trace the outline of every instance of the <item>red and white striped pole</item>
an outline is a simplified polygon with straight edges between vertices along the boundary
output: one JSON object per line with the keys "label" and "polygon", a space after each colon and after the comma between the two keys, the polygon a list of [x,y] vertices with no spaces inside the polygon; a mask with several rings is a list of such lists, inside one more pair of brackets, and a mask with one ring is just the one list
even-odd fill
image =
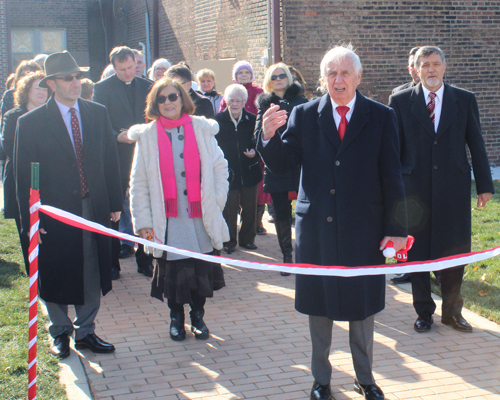
{"label": "red and white striped pole", "polygon": [[30,209],[30,229],[29,260],[30,264],[29,271],[30,278],[29,285],[29,355],[28,378],[28,400],[36,400],[37,362],[37,314],[38,292],[38,255],[39,245],[38,240],[39,218],[38,208],[40,203],[39,192],[39,163],[32,163],[31,174],[31,190],[29,203]]}

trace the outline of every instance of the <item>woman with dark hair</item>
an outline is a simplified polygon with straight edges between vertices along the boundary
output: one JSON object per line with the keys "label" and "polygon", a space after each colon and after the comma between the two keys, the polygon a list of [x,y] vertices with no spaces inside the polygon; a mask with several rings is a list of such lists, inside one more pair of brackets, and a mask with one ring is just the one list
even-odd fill
{"label": "woman with dark hair", "polygon": [[[274,220],[279,243],[283,256],[283,263],[293,263],[292,253],[293,249],[291,234],[292,211],[291,204],[291,198],[296,197],[296,193],[289,193],[298,191],[300,173],[298,169],[292,172],[281,174],[273,174],[269,169],[265,168],[264,185],[264,192],[271,194],[275,211],[275,216]],[[257,98],[258,111],[256,127],[256,134],[261,131],[263,115],[269,108],[272,104],[280,105],[280,109],[287,111],[288,116],[294,107],[300,104],[306,103],[307,99],[303,96],[304,90],[297,82],[294,82],[289,69],[284,63],[278,63],[271,66],[266,73],[264,80],[264,93]],[[277,130],[280,135],[286,130],[286,124]],[[286,276],[290,274],[281,271],[281,275]]]}
{"label": "woman with dark hair", "polygon": [[[226,88],[224,95],[229,107],[222,112],[216,115],[215,119],[219,124],[220,130],[216,137],[217,141],[223,152],[234,175],[231,183],[227,202],[223,212],[224,217],[229,228],[230,240],[224,244],[224,249],[227,254],[231,254],[238,243],[242,247],[252,250],[258,248],[255,244],[258,184],[262,179],[262,171],[259,162],[260,157],[255,152],[255,142],[253,137],[256,117],[244,109],[247,98],[247,91],[242,85],[234,84]],[[240,228],[238,233],[237,225],[238,215],[240,213]]]}
{"label": "woman with dark hair", "polygon": [[[192,115],[194,110],[193,102],[180,83],[168,78],[163,78],[155,82],[147,98],[146,117],[154,122],[132,126],[128,132],[128,137],[137,142],[130,181],[131,211],[135,233],[142,238],[147,238],[155,242],[199,253],[212,254],[221,250],[225,241],[229,240],[228,228],[222,215],[228,192],[228,173],[227,162],[215,139],[220,127],[215,121]],[[209,331],[203,319],[206,297],[213,297],[213,292],[225,286],[221,265],[145,246],[145,252],[154,256],[154,272],[151,295],[161,300],[167,298],[171,318],[170,335],[172,340],[180,341],[185,339],[186,333],[184,326],[184,304],[190,304],[191,330],[197,339],[208,339]]]}
{"label": "woman with dark hair", "polygon": [[[5,91],[4,95],[3,95],[0,107],[1,115],[0,121],[3,121],[3,117],[6,112],[15,107],[14,102],[14,93],[16,89],[18,81],[29,73],[39,71],[43,71],[39,64],[32,60],[23,60],[19,65],[16,70],[14,78],[11,89]],[[0,122],[1,126],[4,122]]]}
{"label": "woman with dark hair", "polygon": [[16,127],[17,121],[22,115],[44,104],[48,99],[48,89],[39,86],[40,81],[46,76],[43,72],[39,71],[22,78],[18,81],[16,90],[14,94],[14,104],[16,107],[7,112],[4,116],[4,120],[1,137],[2,141],[2,146],[7,154],[4,177],[4,218],[9,219],[15,219],[20,239],[27,274],[29,275],[29,265],[28,252],[29,240],[28,235],[21,234],[20,216],[16,196],[16,191],[13,164],[13,157]]}

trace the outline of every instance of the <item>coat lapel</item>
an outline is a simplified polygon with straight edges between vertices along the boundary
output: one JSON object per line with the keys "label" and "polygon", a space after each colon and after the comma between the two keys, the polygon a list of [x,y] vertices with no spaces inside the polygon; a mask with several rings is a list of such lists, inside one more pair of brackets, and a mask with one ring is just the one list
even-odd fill
{"label": "coat lapel", "polygon": [[457,97],[454,89],[449,84],[445,84],[443,95],[443,101],[440,118],[437,131],[436,138],[440,137],[449,127],[452,123],[452,122],[457,120],[458,116]]}
{"label": "coat lapel", "polygon": [[411,110],[415,116],[421,126],[433,137],[435,137],[434,127],[430,118],[427,108],[422,88],[422,84],[420,82],[413,90],[410,99],[413,103]]}
{"label": "coat lapel", "polygon": [[70,138],[69,133],[65,124],[62,116],[60,110],[55,101],[54,97],[53,95],[46,105],[47,111],[47,119],[46,124],[48,128],[47,131],[54,136],[64,150],[76,160],[76,155]]}
{"label": "coat lapel", "polygon": [[318,120],[317,120],[321,133],[327,137],[335,147],[337,149],[339,148],[341,143],[340,139],[333,116],[332,104],[328,93],[321,98],[320,103],[318,107]]}
{"label": "coat lapel", "polygon": [[[114,92],[115,94],[120,100],[128,115],[133,116],[133,111],[128,100],[128,97],[123,84],[115,74],[112,78],[114,83],[115,88]],[[137,86],[135,90],[138,90]],[[136,98],[139,96],[135,96]]]}
{"label": "coat lapel", "polygon": [[354,110],[350,120],[347,127],[343,140],[342,140],[338,154],[339,155],[344,151],[346,147],[350,145],[356,138],[362,130],[365,125],[369,120],[367,115],[370,111],[369,106],[365,97],[356,89],[356,100]]}
{"label": "coat lapel", "polygon": [[82,130],[83,152],[84,162],[87,166],[86,162],[91,154],[91,152],[97,148],[94,142],[94,136],[92,133],[92,115],[87,104],[84,100],[78,99],[81,118]]}

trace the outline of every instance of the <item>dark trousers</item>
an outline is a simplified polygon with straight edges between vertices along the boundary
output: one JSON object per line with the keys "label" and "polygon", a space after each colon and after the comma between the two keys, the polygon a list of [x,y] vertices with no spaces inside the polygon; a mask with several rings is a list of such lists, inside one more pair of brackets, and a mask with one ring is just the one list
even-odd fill
{"label": "dark trousers", "polygon": [[[135,253],[136,262],[139,267],[145,268],[152,263],[152,256],[150,256],[144,252],[144,246],[140,243]],[[112,267],[121,270],[119,258],[119,254],[121,249],[121,240],[113,237],[111,240],[112,242]],[[111,228],[115,230],[119,231],[119,221],[117,222],[111,222]]]}
{"label": "dark trousers", "polygon": [[[460,293],[464,270],[464,265],[459,267],[451,268],[441,271],[442,311],[442,317],[450,317],[460,315],[463,305],[463,299]],[[418,315],[422,317],[430,318],[436,309],[436,305],[431,296],[430,272],[420,272],[411,274],[411,279],[413,298],[413,305]]]}
{"label": "dark trousers", "polygon": [[[223,213],[224,218],[228,226],[230,235],[230,241],[223,244],[226,246],[235,247],[238,242],[242,246],[254,243],[256,234],[257,197],[258,193],[258,184],[250,187],[242,187],[238,189],[233,189],[229,191],[227,201]],[[241,224],[237,240],[237,219],[241,207],[241,215],[240,213]]]}
{"label": "dark trousers", "polygon": [[22,251],[26,272],[28,277],[29,275],[29,244],[30,240],[28,234],[22,234],[21,231],[21,225],[20,218],[16,216],[15,221],[19,236]]}
{"label": "dark trousers", "polygon": [[[192,302],[190,303],[191,311],[200,311],[204,310],[204,306],[206,302],[206,297],[197,294],[192,291],[191,296]],[[168,297],[167,303],[172,313],[178,313],[176,314],[182,313],[183,315],[184,311],[183,304],[177,303],[169,298]]]}
{"label": "dark trousers", "polygon": [[288,192],[279,192],[275,193],[271,193],[271,195],[273,202],[275,214],[275,221],[289,221],[292,217],[292,213],[291,200],[288,200]]}

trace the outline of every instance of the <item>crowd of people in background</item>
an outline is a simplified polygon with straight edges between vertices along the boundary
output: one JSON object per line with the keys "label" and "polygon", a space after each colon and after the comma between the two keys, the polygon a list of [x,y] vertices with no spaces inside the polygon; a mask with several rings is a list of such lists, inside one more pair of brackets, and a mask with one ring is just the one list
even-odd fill
{"label": "crowd of people in background", "polygon": [[[470,251],[470,167],[464,148],[470,149],[478,191],[478,206],[483,206],[492,198],[493,188],[474,95],[443,82],[446,65],[444,53],[437,47],[426,46],[410,50],[408,70],[413,80],[394,89],[388,107],[366,98],[358,91],[362,70],[360,59],[350,46],[338,46],[328,52],[321,64],[321,81],[326,94],[311,102],[305,97],[305,81],[299,70],[282,62],[267,67],[262,87],[257,86],[252,65],[244,59],[233,64],[232,83],[222,93],[217,90],[215,72],[206,68],[195,71],[184,61],[174,64],[164,58],[157,59],[147,71],[143,52],[123,46],[114,48],[98,83],[83,77],[88,68],[79,67],[68,52],[40,55],[22,62],[8,79],[1,105],[1,136],[5,162],[4,181],[5,217],[16,220],[26,271],[29,275],[27,223],[27,161],[42,158],[43,201],[60,205],[121,232],[182,249],[211,255],[232,254],[239,248],[256,250],[255,235],[266,235],[262,220],[267,205],[285,265],[293,262],[292,229],[293,225],[292,200],[297,200],[297,262],[324,265],[361,266],[384,262],[377,244],[393,240],[397,249],[405,247],[407,231],[416,237],[413,260],[427,260]],[[76,346],[107,354],[115,349],[94,334],[100,294],[105,294],[120,276],[120,259],[136,254],[137,272],[151,278],[151,296],[166,301],[170,310],[170,339],[180,342],[186,338],[184,304],[190,304],[191,331],[197,339],[207,339],[210,331],[204,321],[206,299],[225,286],[221,265],[117,239],[96,240],[93,235],[83,235],[83,244],[70,254],[86,258],[77,262],[82,274],[70,276],[64,290],[56,294],[69,273],[59,266],[61,246],[67,251],[82,238],[69,230],[60,239],[42,227],[39,232],[48,249],[41,253],[41,296],[48,304],[53,354],[61,358],[69,356],[69,338],[76,326]],[[356,372],[355,390],[369,399],[380,400],[385,397],[372,376],[374,314],[384,308],[385,280],[380,277],[343,278],[297,275],[296,308],[309,316],[313,350],[312,370],[315,380],[310,399],[331,400],[329,355],[333,320],[350,320],[350,341]],[[442,272],[443,322],[464,333],[473,329],[461,315],[463,300],[460,293],[463,266]],[[394,277],[393,283],[412,281],[415,310],[418,316],[413,328],[420,333],[431,331],[436,306],[431,297],[429,272]],[[66,129],[70,136],[53,143],[54,152],[68,150],[75,162],[58,154],[59,161],[51,159],[47,143]],[[47,181],[47,165],[54,169],[67,167],[59,182]],[[67,318],[67,304],[76,304],[77,322]],[[36,124],[42,125],[45,139],[34,137]],[[359,242],[375,244],[368,250],[358,248]],[[453,193],[454,205],[447,204],[448,194]],[[405,194],[415,200],[407,208]],[[92,155],[84,151],[87,145],[96,150]],[[92,276],[83,287],[82,278]]]}

